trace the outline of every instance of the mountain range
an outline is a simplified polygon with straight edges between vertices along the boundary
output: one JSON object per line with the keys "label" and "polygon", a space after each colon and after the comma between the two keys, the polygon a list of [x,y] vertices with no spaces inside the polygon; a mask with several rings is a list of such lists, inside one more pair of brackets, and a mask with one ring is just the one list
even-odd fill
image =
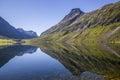
{"label": "mountain range", "polygon": [[73,43],[88,42],[109,42],[107,41],[114,42],[120,42],[120,7],[120,1],[119,1],[115,3],[108,4],[96,10],[92,11],[88,13],[86,13],[78,8],[75,8],[70,11],[70,13],[65,16],[59,23],[53,26],[49,29],[43,32],[39,38],[36,37],[38,37],[36,33],[32,31],[26,31],[20,28],[17,29],[12,26],[6,21],[1,17],[0,18],[0,37],[2,38],[7,37],[5,38],[23,39],[38,38],[33,40],[38,42],[43,41],[50,41],[65,42],[70,43],[75,42]]}
{"label": "mountain range", "polygon": [[109,42],[107,41],[114,42],[119,42],[120,40],[120,8],[120,1],[119,1],[115,3],[108,4],[98,9],[88,13],[85,13],[78,8],[75,8],[71,10],[69,14],[64,17],[59,23],[42,33],[39,39],[39,40],[44,41],[51,41],[66,42],[70,43],[73,42],[77,43],[80,42],[92,42],[90,41],[99,42]]}
{"label": "mountain range", "polygon": [[1,17],[0,18],[0,35],[3,39],[3,37],[7,38],[18,39],[25,39],[36,38],[37,36],[37,34],[35,32],[31,31],[26,31],[22,29],[19,28],[17,29],[12,26],[6,21]]}

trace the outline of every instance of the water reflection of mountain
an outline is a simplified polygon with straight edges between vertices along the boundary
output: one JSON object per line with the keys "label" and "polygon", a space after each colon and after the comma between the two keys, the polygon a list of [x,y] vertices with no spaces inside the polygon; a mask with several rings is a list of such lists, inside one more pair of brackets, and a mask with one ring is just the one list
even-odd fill
{"label": "water reflection of mountain", "polygon": [[80,75],[82,72],[87,71],[93,72],[97,74],[99,74],[108,79],[120,79],[120,56],[119,58],[120,53],[117,51],[116,50],[120,49],[120,46],[115,47],[115,44],[114,47],[107,45],[98,46],[93,44],[91,45],[74,45],[76,46],[61,44],[57,44],[53,43],[55,44],[46,44],[40,45],[41,50],[47,54],[51,56],[61,62],[65,67],[71,71],[73,75]]}
{"label": "water reflection of mountain", "polygon": [[5,64],[11,59],[16,56],[21,56],[26,53],[34,53],[37,49],[37,47],[29,46],[15,45],[13,46],[8,46],[0,48],[0,67],[1,67]]}

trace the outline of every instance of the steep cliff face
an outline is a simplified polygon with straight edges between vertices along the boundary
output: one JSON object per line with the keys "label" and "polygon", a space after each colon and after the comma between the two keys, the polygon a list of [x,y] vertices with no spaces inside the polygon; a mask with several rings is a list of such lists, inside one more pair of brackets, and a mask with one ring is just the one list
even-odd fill
{"label": "steep cliff face", "polygon": [[63,18],[60,22],[46,31],[41,34],[44,35],[46,34],[59,32],[66,28],[68,28],[73,22],[74,24],[74,20],[75,21],[79,18],[85,13],[78,8],[73,8],[75,9],[72,9],[70,13]]}
{"label": "steep cliff face", "polygon": [[119,36],[120,34],[120,27],[119,29],[120,23],[120,1],[118,2],[106,5],[97,10],[87,13],[84,14],[83,11],[78,10],[80,9],[74,9],[61,21],[56,25],[44,32],[42,34],[40,38],[46,40],[46,39],[52,41],[50,40],[61,41],[75,42],[88,41],[97,41],[102,40],[100,41],[108,40],[108,39],[112,41],[120,40]]}

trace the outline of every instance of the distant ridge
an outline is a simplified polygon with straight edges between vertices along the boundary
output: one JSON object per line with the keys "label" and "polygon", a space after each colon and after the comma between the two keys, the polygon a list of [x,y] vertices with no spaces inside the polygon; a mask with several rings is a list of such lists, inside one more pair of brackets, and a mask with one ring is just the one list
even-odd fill
{"label": "distant ridge", "polygon": [[1,17],[0,18],[0,35],[5,37],[17,39],[25,39],[36,38],[37,36],[37,34],[35,32],[31,31],[29,31],[27,32],[22,29],[22,32],[21,32],[17,29],[12,26],[6,21]]}

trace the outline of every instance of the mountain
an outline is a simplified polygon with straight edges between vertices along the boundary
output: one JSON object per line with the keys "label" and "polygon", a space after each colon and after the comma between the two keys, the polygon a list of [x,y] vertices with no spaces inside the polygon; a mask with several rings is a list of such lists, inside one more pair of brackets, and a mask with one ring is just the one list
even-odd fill
{"label": "mountain", "polygon": [[26,31],[21,28],[17,28],[18,31],[22,33],[26,34],[33,37],[34,38],[38,37],[37,33],[33,31]]}
{"label": "mountain", "polygon": [[55,33],[59,31],[61,31],[69,26],[76,20],[81,17],[84,13],[84,12],[79,9],[79,8],[76,8],[72,9],[70,13],[64,17],[62,21],[61,21],[57,24],[51,28],[46,31],[42,33],[42,35],[51,33]]}
{"label": "mountain", "polygon": [[24,31],[23,29],[23,32],[21,32],[12,26],[6,21],[1,17],[0,18],[0,35],[3,36],[10,38],[19,39],[23,39],[36,38],[37,36],[35,32],[31,31]]}
{"label": "mountain", "polygon": [[92,42],[90,41],[99,42],[105,42],[109,41],[116,42],[120,42],[120,10],[120,1],[118,2],[109,4],[102,7],[101,8],[94,11],[88,13],[84,13],[84,12],[77,8],[76,9],[72,9],[70,13],[61,21],[57,24],[41,34],[41,36],[42,37],[38,38],[44,41],[59,41],[71,43],[72,42],[78,43],[79,42]]}

